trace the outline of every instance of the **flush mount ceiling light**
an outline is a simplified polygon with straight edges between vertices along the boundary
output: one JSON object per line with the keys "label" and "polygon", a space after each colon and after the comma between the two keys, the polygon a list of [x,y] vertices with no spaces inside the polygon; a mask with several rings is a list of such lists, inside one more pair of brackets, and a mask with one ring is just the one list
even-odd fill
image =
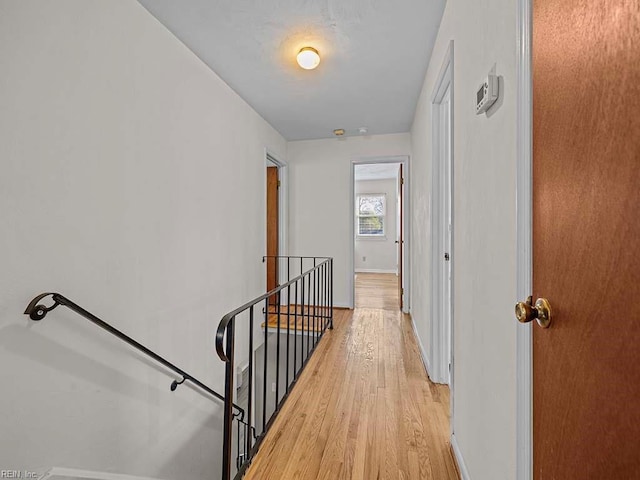
{"label": "flush mount ceiling light", "polygon": [[318,52],[315,48],[309,47],[303,47],[298,53],[296,58],[298,63],[301,68],[308,70],[315,69],[319,65],[320,61],[320,57]]}

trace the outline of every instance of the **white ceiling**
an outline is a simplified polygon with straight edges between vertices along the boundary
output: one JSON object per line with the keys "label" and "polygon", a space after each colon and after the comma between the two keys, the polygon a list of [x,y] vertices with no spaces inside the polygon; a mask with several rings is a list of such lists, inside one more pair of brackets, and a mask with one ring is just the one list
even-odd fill
{"label": "white ceiling", "polygon": [[[358,127],[368,127],[368,134],[400,133],[409,131],[431,52],[446,0],[138,0],[142,5],[182,41],[288,140],[331,138],[333,129],[344,128],[347,135],[359,135]],[[302,46],[314,46],[323,58],[317,70],[306,71],[296,66],[295,56]]]}
{"label": "white ceiling", "polygon": [[393,163],[391,164],[363,164],[355,165],[355,181],[372,180],[395,179],[398,177],[400,163]]}

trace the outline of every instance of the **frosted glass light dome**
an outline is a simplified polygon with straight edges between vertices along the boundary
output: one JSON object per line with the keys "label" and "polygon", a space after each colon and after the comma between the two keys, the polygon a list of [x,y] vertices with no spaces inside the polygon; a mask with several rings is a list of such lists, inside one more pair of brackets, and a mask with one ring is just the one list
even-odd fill
{"label": "frosted glass light dome", "polygon": [[301,68],[308,70],[314,69],[318,66],[320,62],[320,58],[319,54],[317,50],[311,47],[305,47],[300,50],[297,56],[297,62]]}

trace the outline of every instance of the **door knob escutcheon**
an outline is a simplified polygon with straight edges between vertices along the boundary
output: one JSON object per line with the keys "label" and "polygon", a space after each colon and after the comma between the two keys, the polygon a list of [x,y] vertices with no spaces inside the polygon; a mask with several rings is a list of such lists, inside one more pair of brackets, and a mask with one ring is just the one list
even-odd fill
{"label": "door knob escutcheon", "polygon": [[542,328],[549,328],[551,321],[551,308],[547,299],[543,298],[538,298],[533,306],[533,301],[530,295],[525,302],[518,302],[515,307],[516,318],[522,323],[528,323],[535,319]]}

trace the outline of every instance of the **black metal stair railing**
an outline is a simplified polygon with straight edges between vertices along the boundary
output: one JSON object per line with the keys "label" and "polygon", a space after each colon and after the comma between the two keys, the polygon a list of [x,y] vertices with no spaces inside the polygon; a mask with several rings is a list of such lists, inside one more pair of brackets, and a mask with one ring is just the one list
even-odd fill
{"label": "black metal stair railing", "polygon": [[[225,401],[223,396],[200,381],[182,369],[167,360],[145,346],[83,308],[59,293],[42,293],[34,298],[27,307],[24,314],[29,315],[30,319],[34,321],[40,321],[52,310],[61,305],[66,307],[133,347],[172,371],[182,377],[180,380],[173,380],[170,386],[170,391],[175,391],[177,387],[186,381],[190,382],[218,400]],[[231,409],[235,409],[235,414],[239,420],[244,420],[245,413],[243,409],[237,405],[233,404]],[[46,306],[40,302],[50,296],[54,303],[50,306]]]}
{"label": "black metal stair railing", "polygon": [[[225,362],[225,392],[222,480],[238,479],[242,478],[302,371],[327,329],[333,329],[333,258],[323,257],[265,256],[263,261],[275,262],[276,285],[282,280],[282,284],[225,315],[220,321],[216,334],[216,350],[221,360]],[[246,357],[247,380],[243,382],[246,393],[246,405],[237,399],[240,395],[234,384],[237,365],[245,359],[236,357],[236,351],[242,349]],[[259,346],[255,340],[256,319],[262,316],[262,342]],[[234,399],[247,411],[243,419],[233,412]],[[270,379],[274,380],[270,393],[267,388]],[[255,367],[259,360],[262,364],[260,371]],[[236,339],[236,334],[240,331],[243,336]]]}

